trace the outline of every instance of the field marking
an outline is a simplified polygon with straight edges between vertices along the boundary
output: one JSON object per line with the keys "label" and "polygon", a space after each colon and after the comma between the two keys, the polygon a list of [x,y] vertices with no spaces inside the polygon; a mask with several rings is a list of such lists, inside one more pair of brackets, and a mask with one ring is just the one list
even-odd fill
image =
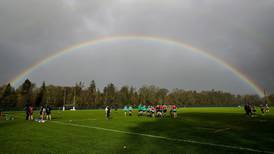
{"label": "field marking", "polygon": [[161,136],[140,133],[132,132],[118,130],[105,128],[93,126],[80,125],[80,124],[67,123],[59,121],[50,121],[57,124],[72,126],[77,127],[79,127],[92,129],[101,130],[125,134],[135,135],[149,137],[154,138],[167,140],[172,141],[182,142],[196,144],[211,146],[225,148],[229,149],[242,150],[249,151],[253,152],[262,153],[274,154],[274,152],[270,151],[266,151],[249,148],[234,146],[228,145],[218,144],[207,142],[202,142],[193,140],[183,139],[178,139]]}
{"label": "field marking", "polygon": [[70,121],[68,122],[79,121],[95,121],[97,119],[83,119],[79,120],[75,119],[77,120],[72,119],[67,121]]}
{"label": "field marking", "polygon": [[216,133],[223,132],[231,129],[232,128],[226,128],[222,129],[218,129],[215,131],[213,132]]}
{"label": "field marking", "polygon": [[216,128],[202,127],[193,127],[191,128],[198,129],[207,130],[211,131],[215,131],[216,129]]}

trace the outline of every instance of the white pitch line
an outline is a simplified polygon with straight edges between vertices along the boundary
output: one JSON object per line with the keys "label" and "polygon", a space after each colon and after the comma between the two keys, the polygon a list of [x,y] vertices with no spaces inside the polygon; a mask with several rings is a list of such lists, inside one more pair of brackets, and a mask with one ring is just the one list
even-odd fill
{"label": "white pitch line", "polygon": [[93,121],[97,119],[86,119],[76,120],[72,119],[67,121],[70,121],[68,122],[79,121]]}
{"label": "white pitch line", "polygon": [[197,129],[209,130],[212,131],[217,129],[214,128],[202,127],[194,127],[192,128]]}
{"label": "white pitch line", "polygon": [[192,140],[182,139],[178,139],[161,136],[147,134],[131,132],[124,131],[112,129],[105,128],[93,126],[80,125],[80,124],[67,123],[59,121],[50,121],[58,124],[71,126],[78,127],[87,128],[101,130],[112,132],[121,133],[125,134],[136,135],[148,137],[154,138],[163,139],[171,141],[183,142],[188,143],[204,145],[218,147],[231,149],[240,150],[250,151],[252,152],[263,153],[274,154],[274,152],[270,151],[266,151],[249,148],[234,146],[219,144],[211,143],[207,142],[203,142]]}
{"label": "white pitch line", "polygon": [[219,129],[213,132],[216,133],[223,132],[231,129],[232,128],[226,128],[222,129]]}

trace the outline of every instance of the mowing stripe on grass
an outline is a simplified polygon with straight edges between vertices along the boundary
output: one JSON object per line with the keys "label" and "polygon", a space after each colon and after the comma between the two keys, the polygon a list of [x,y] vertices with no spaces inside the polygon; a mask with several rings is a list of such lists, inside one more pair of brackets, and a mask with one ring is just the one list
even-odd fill
{"label": "mowing stripe on grass", "polygon": [[93,126],[80,125],[80,124],[67,123],[59,121],[50,121],[57,124],[58,124],[70,126],[86,128],[92,129],[101,130],[112,132],[127,134],[134,135],[149,137],[154,138],[167,140],[172,141],[182,142],[196,144],[211,146],[225,148],[239,150],[251,151],[252,152],[263,153],[274,154],[274,152],[269,151],[265,151],[256,149],[241,147],[228,145],[218,144],[213,143],[196,141],[192,140],[184,139],[178,139],[161,136],[147,134],[132,132],[123,131],[119,130],[105,128]]}

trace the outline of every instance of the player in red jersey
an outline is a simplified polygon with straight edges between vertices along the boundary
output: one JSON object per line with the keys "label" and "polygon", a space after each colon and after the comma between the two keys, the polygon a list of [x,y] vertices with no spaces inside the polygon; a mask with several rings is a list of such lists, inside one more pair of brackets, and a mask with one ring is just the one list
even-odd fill
{"label": "player in red jersey", "polygon": [[172,112],[173,118],[177,118],[177,114],[176,111],[177,113],[177,109],[176,105],[173,105],[172,108]]}

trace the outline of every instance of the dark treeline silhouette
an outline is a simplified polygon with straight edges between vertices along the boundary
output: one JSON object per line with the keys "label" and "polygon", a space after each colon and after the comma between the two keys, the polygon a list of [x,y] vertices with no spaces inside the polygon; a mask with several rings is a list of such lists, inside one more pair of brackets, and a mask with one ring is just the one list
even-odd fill
{"label": "dark treeline silhouette", "polygon": [[158,87],[153,85],[144,86],[138,89],[127,86],[123,86],[120,88],[115,87],[115,85],[111,83],[104,87],[102,91],[96,88],[95,82],[91,81],[89,85],[85,86],[83,82],[76,83],[75,86],[65,86],[47,85],[43,82],[42,86],[38,87],[28,79],[16,89],[9,84],[0,86],[0,108],[4,109],[7,108],[22,108],[25,106],[30,105],[34,106],[49,105],[53,107],[71,106],[82,107],[88,107],[97,108],[109,105],[116,107],[120,107],[129,104],[135,105],[142,104],[150,105],[167,103],[168,104],[175,104],[179,106],[205,105],[243,105],[248,102],[257,105],[264,103],[272,104],[274,98],[274,94],[261,98],[256,95],[236,95],[226,92],[213,90],[205,91],[195,91],[179,89],[175,89],[171,91],[167,89]]}

